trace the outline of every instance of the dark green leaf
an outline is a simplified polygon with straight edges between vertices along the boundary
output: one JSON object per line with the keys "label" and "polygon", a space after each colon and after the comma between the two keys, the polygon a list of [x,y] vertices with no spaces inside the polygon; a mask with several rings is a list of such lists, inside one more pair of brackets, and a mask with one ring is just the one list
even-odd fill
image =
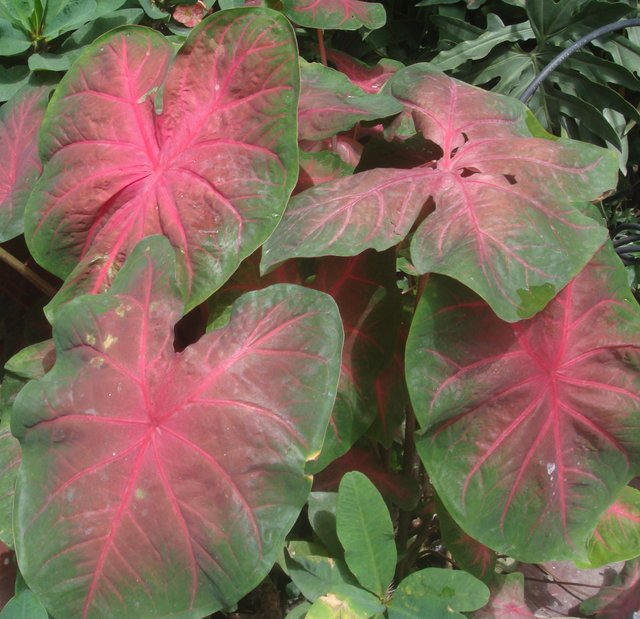
{"label": "dark green leaf", "polygon": [[0,19],[0,56],[10,56],[19,54],[29,49],[31,45],[29,38],[23,31],[16,28],[4,19]]}
{"label": "dark green leaf", "polygon": [[471,611],[481,608],[489,601],[489,590],[486,585],[467,572],[436,568],[428,568],[412,574],[406,578],[398,585],[389,608],[389,619],[444,619],[464,617],[455,611]]}
{"label": "dark green leaf", "polygon": [[90,20],[97,12],[96,0],[48,0],[47,5],[46,17],[42,35],[47,39],[53,39],[66,32],[77,28]]}
{"label": "dark green leaf", "polygon": [[44,607],[30,590],[27,589],[20,592],[9,601],[0,613],[0,619],[48,619],[49,615]]}
{"label": "dark green leaf", "polygon": [[350,572],[344,560],[328,556],[324,547],[302,541],[292,541],[287,545],[285,561],[287,573],[306,599],[312,602],[331,591],[339,585],[348,584],[352,586],[357,586],[358,582]]}

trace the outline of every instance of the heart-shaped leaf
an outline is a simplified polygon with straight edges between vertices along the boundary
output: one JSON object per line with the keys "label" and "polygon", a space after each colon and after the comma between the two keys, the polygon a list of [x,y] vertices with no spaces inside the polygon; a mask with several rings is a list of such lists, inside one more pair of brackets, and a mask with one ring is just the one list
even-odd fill
{"label": "heart-shaped leaf", "polygon": [[583,602],[580,606],[580,611],[595,619],[616,619],[627,618],[634,619],[640,609],[640,558],[627,562],[621,572],[610,585],[604,586],[597,595]]}
{"label": "heart-shaped leaf", "polygon": [[[159,33],[140,27],[126,27],[107,34],[89,47],[66,74],[50,104],[41,131],[41,154],[46,168],[31,197],[25,223],[27,240],[34,256],[44,266],[63,278],[73,272],[53,306],[82,292],[99,293],[110,283],[125,257],[142,237],[162,232],[186,258],[185,277],[189,291],[188,308],[203,300],[223,283],[243,259],[266,239],[279,219],[296,179],[297,161],[295,122],[298,77],[296,44],[287,19],[267,8],[217,12],[194,29],[169,69],[172,45]],[[154,112],[161,104],[162,114]]]}
{"label": "heart-shaped leaf", "polygon": [[392,252],[378,253],[369,251],[353,258],[325,257],[320,262],[313,287],[332,296],[340,309],[345,335],[338,392],[322,451],[317,461],[312,464],[311,472],[319,471],[347,451],[370,427],[377,415],[376,379],[392,355],[401,311],[399,294],[396,286],[395,257]]}
{"label": "heart-shaped leaf", "polygon": [[492,583],[496,577],[496,553],[464,532],[448,513],[436,494],[436,511],[443,543],[453,558],[457,566],[486,583]]}
{"label": "heart-shaped leaf", "polygon": [[294,256],[354,255],[368,248],[383,250],[403,241],[421,215],[426,217],[415,232],[411,245],[412,262],[420,272],[436,272],[454,277],[481,295],[501,318],[514,322],[538,312],[588,261],[607,237],[607,231],[577,209],[575,203],[596,198],[604,191],[616,185],[617,166],[614,154],[596,147],[566,140],[553,141],[534,137],[528,127],[528,111],[520,102],[457,82],[421,63],[396,72],[386,88],[406,105],[404,116],[411,116],[427,152],[411,169],[373,169],[308,190],[292,198],[280,225],[265,245],[263,255],[263,269]]}
{"label": "heart-shaped leaf", "polygon": [[8,546],[13,548],[13,519],[14,493],[17,474],[21,459],[20,445],[10,431],[11,411],[16,396],[29,380],[41,378],[52,366],[55,360],[55,352],[52,339],[27,347],[11,358],[5,365],[5,369],[0,388],[0,540]]}
{"label": "heart-shaped leaf", "polygon": [[356,30],[363,26],[372,30],[382,27],[386,22],[386,13],[383,5],[379,3],[359,0],[283,0],[284,13],[295,23],[302,26],[321,29]]}
{"label": "heart-shaped leaf", "polygon": [[26,88],[0,109],[0,150],[3,154],[3,163],[0,167],[0,242],[8,240],[22,233],[24,211],[30,192],[42,169],[37,148],[37,136],[47,105],[50,88],[46,87]]}
{"label": "heart-shaped leaf", "polygon": [[519,572],[515,572],[502,577],[498,583],[491,587],[491,598],[488,604],[482,609],[473,614],[473,619],[535,619],[534,615],[528,607],[524,600],[524,578],[523,574]]}
{"label": "heart-shaped leaf", "polygon": [[627,486],[622,491],[615,501],[607,510],[598,524],[588,544],[588,561],[578,567],[594,568],[619,561],[624,561],[640,556],[640,490]]}
{"label": "heart-shaped leaf", "polygon": [[300,59],[301,75],[301,89],[298,115],[299,129],[299,138],[305,140],[320,140],[351,128],[360,120],[372,120],[400,113],[403,108],[402,104],[389,95],[367,93],[349,80],[347,76],[340,72],[317,63],[309,63]]}
{"label": "heart-shaped leaf", "polygon": [[420,619],[428,617],[432,619],[463,619],[464,615],[456,611],[471,611],[479,608],[486,604],[489,598],[489,591],[486,585],[467,572],[437,568],[426,568],[410,575],[403,580],[396,589],[388,611],[390,619]]}
{"label": "heart-shaped leaf", "polygon": [[172,328],[182,312],[182,300],[175,283],[175,265],[170,244],[161,236],[141,242],[120,272],[109,293],[79,297],[61,308],[54,322],[57,361],[45,378],[27,384],[15,401],[11,428],[21,442],[23,457],[16,493],[16,548],[23,577],[55,617],[200,617],[234,604],[266,575],[307,497],[312,478],[304,473],[305,463],[320,451],[338,380],[342,332],[337,307],[327,295],[296,286],[280,285],[243,296],[235,305],[228,326],[209,333],[180,353],[173,351]]}
{"label": "heart-shaped leaf", "polygon": [[407,346],[407,379],[412,402],[424,433],[417,446],[431,480],[446,508],[468,534],[490,547],[527,562],[586,558],[586,544],[602,514],[640,467],[640,317],[636,302],[631,300],[625,273],[615,253],[607,246],[539,315],[514,325],[500,321],[480,298],[454,281],[435,276],[429,281],[414,318]]}
{"label": "heart-shaped leaf", "polygon": [[[391,357],[401,311],[399,294],[396,284],[395,257],[392,252],[378,253],[369,251],[352,258],[326,257],[320,260],[308,285],[333,297],[339,308],[345,333],[338,393],[321,453],[308,469],[310,473],[318,472],[347,451],[368,429],[376,417],[378,394],[375,381]],[[263,288],[275,282],[302,283],[305,279],[294,260],[260,279],[255,255],[245,261],[221,291],[212,297],[210,304],[211,323],[216,325],[225,320],[228,304],[243,292]]]}
{"label": "heart-shaped leaf", "polygon": [[338,70],[346,75],[350,81],[366,92],[373,93],[378,93],[394,73],[404,66],[398,61],[390,59],[384,58],[375,66],[371,67],[347,54],[338,50],[327,50],[327,58],[335,65]]}

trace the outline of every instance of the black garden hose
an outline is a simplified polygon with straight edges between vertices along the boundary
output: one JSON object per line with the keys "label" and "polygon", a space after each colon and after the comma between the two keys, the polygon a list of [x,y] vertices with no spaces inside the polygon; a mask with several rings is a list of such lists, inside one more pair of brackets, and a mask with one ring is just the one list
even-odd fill
{"label": "black garden hose", "polygon": [[640,18],[631,18],[624,20],[611,23],[596,29],[577,40],[553,59],[529,85],[518,99],[526,104],[544,80],[561,64],[574,53],[590,42],[608,33],[630,27],[640,26]]}
{"label": "black garden hose", "polygon": [[[577,40],[553,59],[528,86],[519,98],[520,102],[527,103],[538,88],[551,73],[570,56],[590,42],[608,33],[631,27],[640,26],[640,18],[631,18],[602,26]],[[625,265],[640,264],[640,244],[635,243],[640,240],[640,223],[626,223],[617,226],[611,233],[614,249]]]}
{"label": "black garden hose", "polygon": [[640,264],[640,244],[636,243],[640,240],[640,224],[636,223],[624,223],[617,226],[611,232],[611,237],[613,241],[613,245],[615,250],[625,265]]}

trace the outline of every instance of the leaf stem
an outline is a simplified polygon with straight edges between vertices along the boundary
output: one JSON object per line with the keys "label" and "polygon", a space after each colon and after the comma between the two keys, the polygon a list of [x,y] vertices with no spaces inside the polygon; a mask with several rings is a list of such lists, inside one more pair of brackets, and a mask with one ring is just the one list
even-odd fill
{"label": "leaf stem", "polygon": [[9,266],[18,272],[22,276],[41,291],[50,297],[52,297],[56,294],[57,290],[47,282],[28,267],[0,246],[0,259]]}
{"label": "leaf stem", "polygon": [[324,40],[324,31],[321,29],[316,29],[318,44],[319,51],[321,62],[327,68],[328,63],[325,45]]}
{"label": "leaf stem", "polygon": [[[414,436],[416,429],[416,418],[412,408],[409,404],[406,409],[405,429],[403,451],[403,476],[413,478],[415,469],[416,451]],[[397,569],[397,581],[399,582],[405,577],[408,572],[410,565],[407,560],[406,548],[409,537],[409,531],[412,518],[412,511],[402,509],[399,514],[398,523],[397,544],[399,553],[403,555],[403,559],[399,563]]]}

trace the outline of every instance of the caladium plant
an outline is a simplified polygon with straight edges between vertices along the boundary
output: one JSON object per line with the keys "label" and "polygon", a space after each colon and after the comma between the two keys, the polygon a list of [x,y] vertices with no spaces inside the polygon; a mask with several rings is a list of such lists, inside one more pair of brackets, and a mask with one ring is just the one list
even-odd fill
{"label": "caladium plant", "polygon": [[605,239],[604,229],[576,208],[576,202],[595,198],[610,186],[617,171],[614,156],[599,149],[570,141],[558,142],[532,137],[526,108],[517,102],[457,82],[425,65],[415,65],[398,71],[389,82],[390,92],[402,101],[418,132],[417,138],[435,145],[435,150],[405,169],[392,168],[368,170],[301,193],[291,201],[280,226],[265,245],[263,261],[264,269],[294,256],[353,255],[370,248],[383,250],[402,242],[416,222],[420,224],[411,241],[411,256],[418,272],[436,272],[452,276],[478,292],[502,319],[513,321],[528,317],[541,309],[582,268]]}
{"label": "caladium plant", "polygon": [[467,289],[449,279],[435,276],[427,285],[414,319],[407,346],[407,379],[412,400],[424,433],[417,444],[438,494],[448,510],[470,535],[489,546],[531,562],[562,558],[586,558],[586,545],[601,515],[630,479],[640,472],[640,374],[638,370],[640,344],[638,312],[612,249],[606,247],[542,312],[529,321],[510,324],[499,320],[484,301]]}
{"label": "caladium plant", "polygon": [[297,162],[295,119],[298,82],[295,41],[289,24],[275,13],[239,11],[222,11],[196,27],[172,63],[173,47],[160,33],[139,27],[125,27],[99,39],[83,53],[56,90],[44,120],[40,138],[40,152],[46,168],[30,198],[25,221],[27,240],[34,256],[43,266],[62,277],[69,276],[55,304],[84,292],[98,293],[107,287],[128,254],[142,237],[161,232],[186,256],[183,275],[187,283],[189,308],[206,298],[230,276],[242,259],[255,250],[275,228],[295,181]]}
{"label": "caladium plant", "polygon": [[201,616],[232,604],[264,578],[310,490],[310,477],[304,474],[305,462],[318,455],[337,385],[342,334],[338,310],[328,296],[302,287],[278,286],[244,296],[235,304],[228,326],[211,332],[181,353],[174,352],[170,329],[183,311],[182,293],[177,287],[175,261],[168,241],[160,236],[140,243],[106,294],[78,297],[64,306],[53,324],[57,359],[51,371],[22,390],[15,401],[12,427],[22,446],[22,463],[17,486],[15,543],[23,576],[56,617],[141,616]]}
{"label": "caladium plant", "polygon": [[5,160],[0,171],[0,241],[5,241],[23,233],[24,210],[33,185],[43,169],[38,154],[37,137],[47,104],[49,88],[41,87],[25,89],[0,110],[0,148],[4,154]]}
{"label": "caladium plant", "polygon": [[[348,608],[359,617],[421,619],[429,612],[444,617],[529,615],[519,577],[501,578],[498,552],[526,562],[569,559],[586,566],[634,558],[640,552],[637,490],[627,485],[640,471],[640,315],[603,227],[587,205],[615,186],[616,158],[604,149],[547,135],[522,103],[450,79],[427,64],[407,65],[385,60],[371,67],[338,50],[325,51],[321,29],[378,28],[385,20],[382,4],[352,0],[260,2],[204,3],[214,12],[191,31],[180,49],[159,31],[143,27],[120,27],[90,43],[56,88],[23,91],[0,113],[0,143],[11,152],[10,166],[0,172],[0,240],[24,231],[27,244],[38,263],[66,280],[48,308],[54,339],[22,351],[7,364],[0,401],[0,537],[15,547],[19,568],[31,592],[55,619],[133,617],[200,618],[232,607],[265,577],[277,560],[306,598],[289,617],[336,617]],[[471,575],[425,566],[435,529],[452,562],[492,587],[493,595]],[[290,21],[313,32],[320,49],[301,58]],[[198,337],[177,338],[181,318],[198,321]],[[363,473],[368,475],[392,506],[390,512]],[[297,520],[308,499],[309,527]]]}

